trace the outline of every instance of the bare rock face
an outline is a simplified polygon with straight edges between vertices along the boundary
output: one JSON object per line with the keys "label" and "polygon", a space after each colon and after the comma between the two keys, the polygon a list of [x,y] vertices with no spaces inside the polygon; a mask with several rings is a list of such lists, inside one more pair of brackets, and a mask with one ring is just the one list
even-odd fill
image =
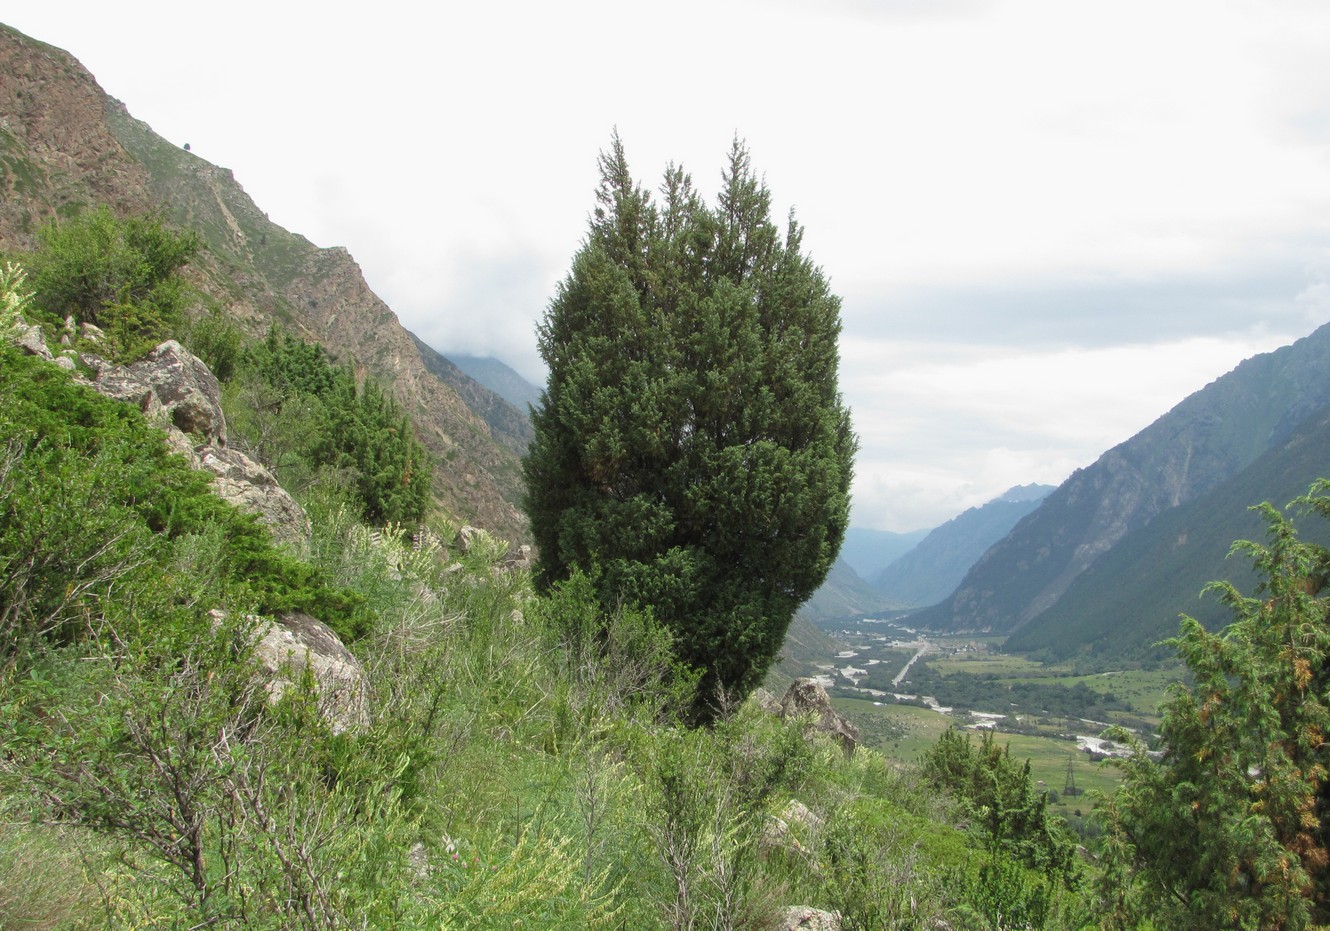
{"label": "bare rock face", "polygon": [[311,529],[307,515],[264,466],[237,450],[227,448],[227,427],[220,403],[220,386],[204,363],[173,340],[161,344],[142,360],[125,368],[86,353],[80,359],[94,374],[90,386],[105,395],[137,406],[146,416],[161,421],[171,448],[185,456],[194,467],[212,473],[214,491],[224,500],[258,517],[278,541],[299,546],[308,540]]}
{"label": "bare rock face", "polygon": [[183,348],[178,342],[171,340],[158,345],[146,358],[129,366],[129,371],[150,387],[173,425],[182,432],[201,437],[218,446],[226,446],[226,425],[220,402],[220,387],[214,375],[203,362]]}
{"label": "bare rock face", "polygon": [[298,546],[308,541],[311,530],[309,519],[298,502],[278,484],[275,478],[264,466],[238,450],[210,445],[195,448],[194,452],[199,468],[213,473],[213,489],[219,497],[258,517],[278,541]]}
{"label": "bare rock face", "polygon": [[840,745],[847,757],[852,755],[859,742],[859,732],[852,723],[832,707],[829,697],[821,684],[811,678],[801,678],[795,680],[790,686],[781,702],[782,714],[785,718],[811,716],[811,728],[813,732],[827,734]]}
{"label": "bare rock face", "polygon": [[308,668],[318,689],[320,711],[335,733],[363,729],[369,725],[368,689],[364,668],[329,627],[309,615],[294,612],[279,616],[275,621],[265,623],[259,628],[254,653],[260,664],[272,677],[267,688],[271,700],[276,701]]}
{"label": "bare rock face", "polygon": [[793,906],[785,909],[781,924],[777,926],[778,931],[841,931],[842,925],[839,913],[824,911],[805,906]]}

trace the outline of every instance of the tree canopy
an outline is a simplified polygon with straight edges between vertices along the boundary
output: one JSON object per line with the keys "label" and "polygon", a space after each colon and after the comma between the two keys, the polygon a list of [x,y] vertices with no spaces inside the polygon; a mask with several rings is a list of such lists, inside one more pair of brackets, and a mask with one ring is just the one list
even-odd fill
{"label": "tree canopy", "polygon": [[753,171],[744,145],[733,144],[716,207],[706,205],[681,167],[666,169],[658,203],[633,180],[618,136],[601,156],[598,201],[587,236],[538,329],[539,348],[551,375],[534,416],[535,438],[525,461],[526,505],[539,551],[538,580],[547,587],[581,568],[593,576],[606,606],[627,603],[650,607],[674,633],[679,659],[702,672],[696,712],[706,719],[718,699],[743,694],[757,683],[775,658],[795,609],[821,584],[845,534],[855,439],[837,387],[839,303],[823,274],[801,250],[802,230],[791,215],[783,236],[770,217],[771,193]]}
{"label": "tree canopy", "polygon": [[[1330,744],[1330,633],[1324,589],[1330,573],[1330,549],[1300,539],[1290,519],[1267,503],[1261,507],[1269,525],[1267,546],[1241,540],[1233,550],[1251,556],[1262,580],[1250,598],[1226,582],[1211,586],[1234,612],[1235,620],[1219,635],[1185,617],[1179,637],[1170,641],[1188,664],[1190,684],[1177,687],[1164,709],[1161,735],[1165,751],[1157,763],[1141,750],[1128,766],[1124,787],[1107,812],[1118,846],[1114,857],[1125,866],[1121,889],[1133,878],[1146,910],[1166,927],[1301,928],[1330,921],[1330,773]],[[1330,518],[1330,483],[1322,480],[1294,505]],[[1121,908],[1130,908],[1131,897],[1121,892]]]}

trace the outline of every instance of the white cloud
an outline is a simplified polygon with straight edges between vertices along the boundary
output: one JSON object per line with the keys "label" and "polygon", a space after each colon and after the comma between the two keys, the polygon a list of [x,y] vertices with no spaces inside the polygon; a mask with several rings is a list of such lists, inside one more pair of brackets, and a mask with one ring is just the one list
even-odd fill
{"label": "white cloud", "polygon": [[717,0],[623,5],[602,0],[423,5],[392,0],[347,12],[333,4],[238,1],[217,10],[161,0],[114,5],[88,0],[14,0],[4,21],[78,56],[112,94],[163,135],[230,169],[272,219],[322,245],[347,245],[374,287],[411,328],[444,350],[491,352],[539,379],[533,328],[583,236],[596,182],[595,157],[617,125],[636,174],[652,187],[667,161],[683,162],[703,191],[713,192],[731,135],[745,136],[782,214],[793,203],[807,229],[806,245],[845,300],[845,388],[865,440],[856,483],[856,517],[866,525],[901,530],[936,523],[1017,483],[1059,480],[1252,352],[1286,342],[1330,318],[1330,78],[1330,6],[1317,2],[1230,3],[1123,0],[1108,7],[1053,0],[841,0],[826,4]]}
{"label": "white cloud", "polygon": [[895,343],[885,340],[844,342],[842,379],[862,446],[855,487],[855,525],[900,531],[937,525],[965,508],[985,503],[1015,485],[1033,482],[1055,485],[1111,447],[1131,437],[1188,396],[1254,354],[1274,349],[1288,341],[1281,335],[1255,335],[1234,339],[1199,337],[1154,344],[1085,349],[1028,349],[995,354],[992,347],[959,342]]}

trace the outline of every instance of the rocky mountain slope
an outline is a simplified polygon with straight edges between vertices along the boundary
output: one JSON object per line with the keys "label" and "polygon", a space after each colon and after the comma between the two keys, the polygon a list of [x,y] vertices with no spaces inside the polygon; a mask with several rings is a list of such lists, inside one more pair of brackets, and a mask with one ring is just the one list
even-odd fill
{"label": "rocky mountain slope", "polygon": [[932,531],[911,550],[886,567],[869,581],[873,586],[895,603],[916,606],[936,604],[949,595],[988,548],[1003,538],[1019,520],[1039,506],[1043,499],[1054,490],[1053,486],[1030,485],[1014,487],[995,499],[979,507],[971,508]]}
{"label": "rocky mountain slope", "polygon": [[[1056,660],[1072,657],[1112,663],[1170,657],[1171,651],[1156,644],[1177,634],[1180,614],[1187,613],[1214,630],[1233,619],[1228,609],[1213,595],[1201,596],[1202,589],[1212,580],[1229,580],[1249,594],[1258,579],[1245,555],[1227,556],[1233,541],[1241,539],[1265,542],[1265,521],[1251,507],[1265,501],[1281,508],[1306,492],[1313,478],[1330,474],[1330,404],[1303,422],[1290,437],[1244,470],[1206,494],[1166,512],[1119,544],[1074,581],[1062,598],[1009,638],[1006,647]],[[1330,529],[1324,520],[1294,515],[1301,537],[1324,545],[1330,541]]]}
{"label": "rocky mountain slope", "polygon": [[[207,303],[242,323],[253,335],[278,322],[389,385],[412,418],[421,441],[440,459],[433,490],[440,507],[454,518],[482,525],[513,541],[527,537],[525,519],[519,510],[521,425],[502,408],[511,406],[465,376],[468,401],[430,369],[423,350],[366,283],[359,268],[345,248],[321,248],[271,222],[227,171],[162,140],[99,87],[92,75],[68,54],[0,25],[0,243],[0,251],[21,251],[31,246],[35,231],[52,217],[72,215],[88,205],[105,203],[118,212],[162,211],[178,225],[198,231],[208,248],[194,271]],[[496,430],[479,410],[513,426]]]}
{"label": "rocky mountain slope", "polygon": [[[1082,574],[1118,547],[1134,548],[1135,536],[1159,516],[1208,495],[1249,468],[1263,456],[1292,440],[1302,424],[1330,402],[1330,325],[1288,346],[1247,360],[1231,372],[1192,395],[1135,436],[1105,453],[1092,465],[1076,472],[996,545],[989,549],[948,599],[913,616],[915,624],[932,628],[1015,632],[1055,606]],[[1241,500],[1210,501],[1213,507],[1238,511],[1277,492],[1253,486]],[[1326,470],[1323,464],[1298,477],[1302,491]]]}

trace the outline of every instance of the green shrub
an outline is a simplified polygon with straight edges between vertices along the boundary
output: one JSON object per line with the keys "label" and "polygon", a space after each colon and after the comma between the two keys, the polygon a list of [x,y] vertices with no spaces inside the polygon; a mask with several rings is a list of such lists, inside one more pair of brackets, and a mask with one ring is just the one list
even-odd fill
{"label": "green shrub", "polygon": [[119,361],[131,361],[168,336],[182,320],[184,307],[191,298],[191,290],[179,272],[197,253],[202,245],[196,233],[171,231],[159,216],[133,216],[119,219],[105,205],[74,217],[46,225],[38,233],[39,248],[25,258],[35,293],[34,306],[45,318],[44,322],[58,326],[67,318],[102,328],[111,344],[97,349]]}
{"label": "green shrub", "polygon": [[355,497],[361,518],[372,524],[422,522],[428,505],[432,460],[418,441],[401,406],[372,378],[360,383],[351,367],[334,365],[321,346],[305,342],[274,329],[263,342],[248,347],[239,364],[242,373],[232,390],[232,431],[238,441],[272,467],[285,484],[304,490],[316,484],[341,486]]}
{"label": "green shrub", "polygon": [[147,424],[137,409],[74,384],[63,370],[2,344],[0,348],[0,395],[7,400],[0,418],[0,659],[15,663],[36,642],[67,643],[85,633],[90,617],[96,618],[113,601],[133,600],[144,589],[160,586],[160,563],[168,557],[175,538],[210,534],[218,542],[211,568],[226,580],[226,597],[267,614],[299,609],[320,617],[348,638],[364,634],[371,616],[355,593],[332,588],[319,571],[278,548],[257,519],[220,500],[211,491],[208,478],[168,451],[162,434]]}

